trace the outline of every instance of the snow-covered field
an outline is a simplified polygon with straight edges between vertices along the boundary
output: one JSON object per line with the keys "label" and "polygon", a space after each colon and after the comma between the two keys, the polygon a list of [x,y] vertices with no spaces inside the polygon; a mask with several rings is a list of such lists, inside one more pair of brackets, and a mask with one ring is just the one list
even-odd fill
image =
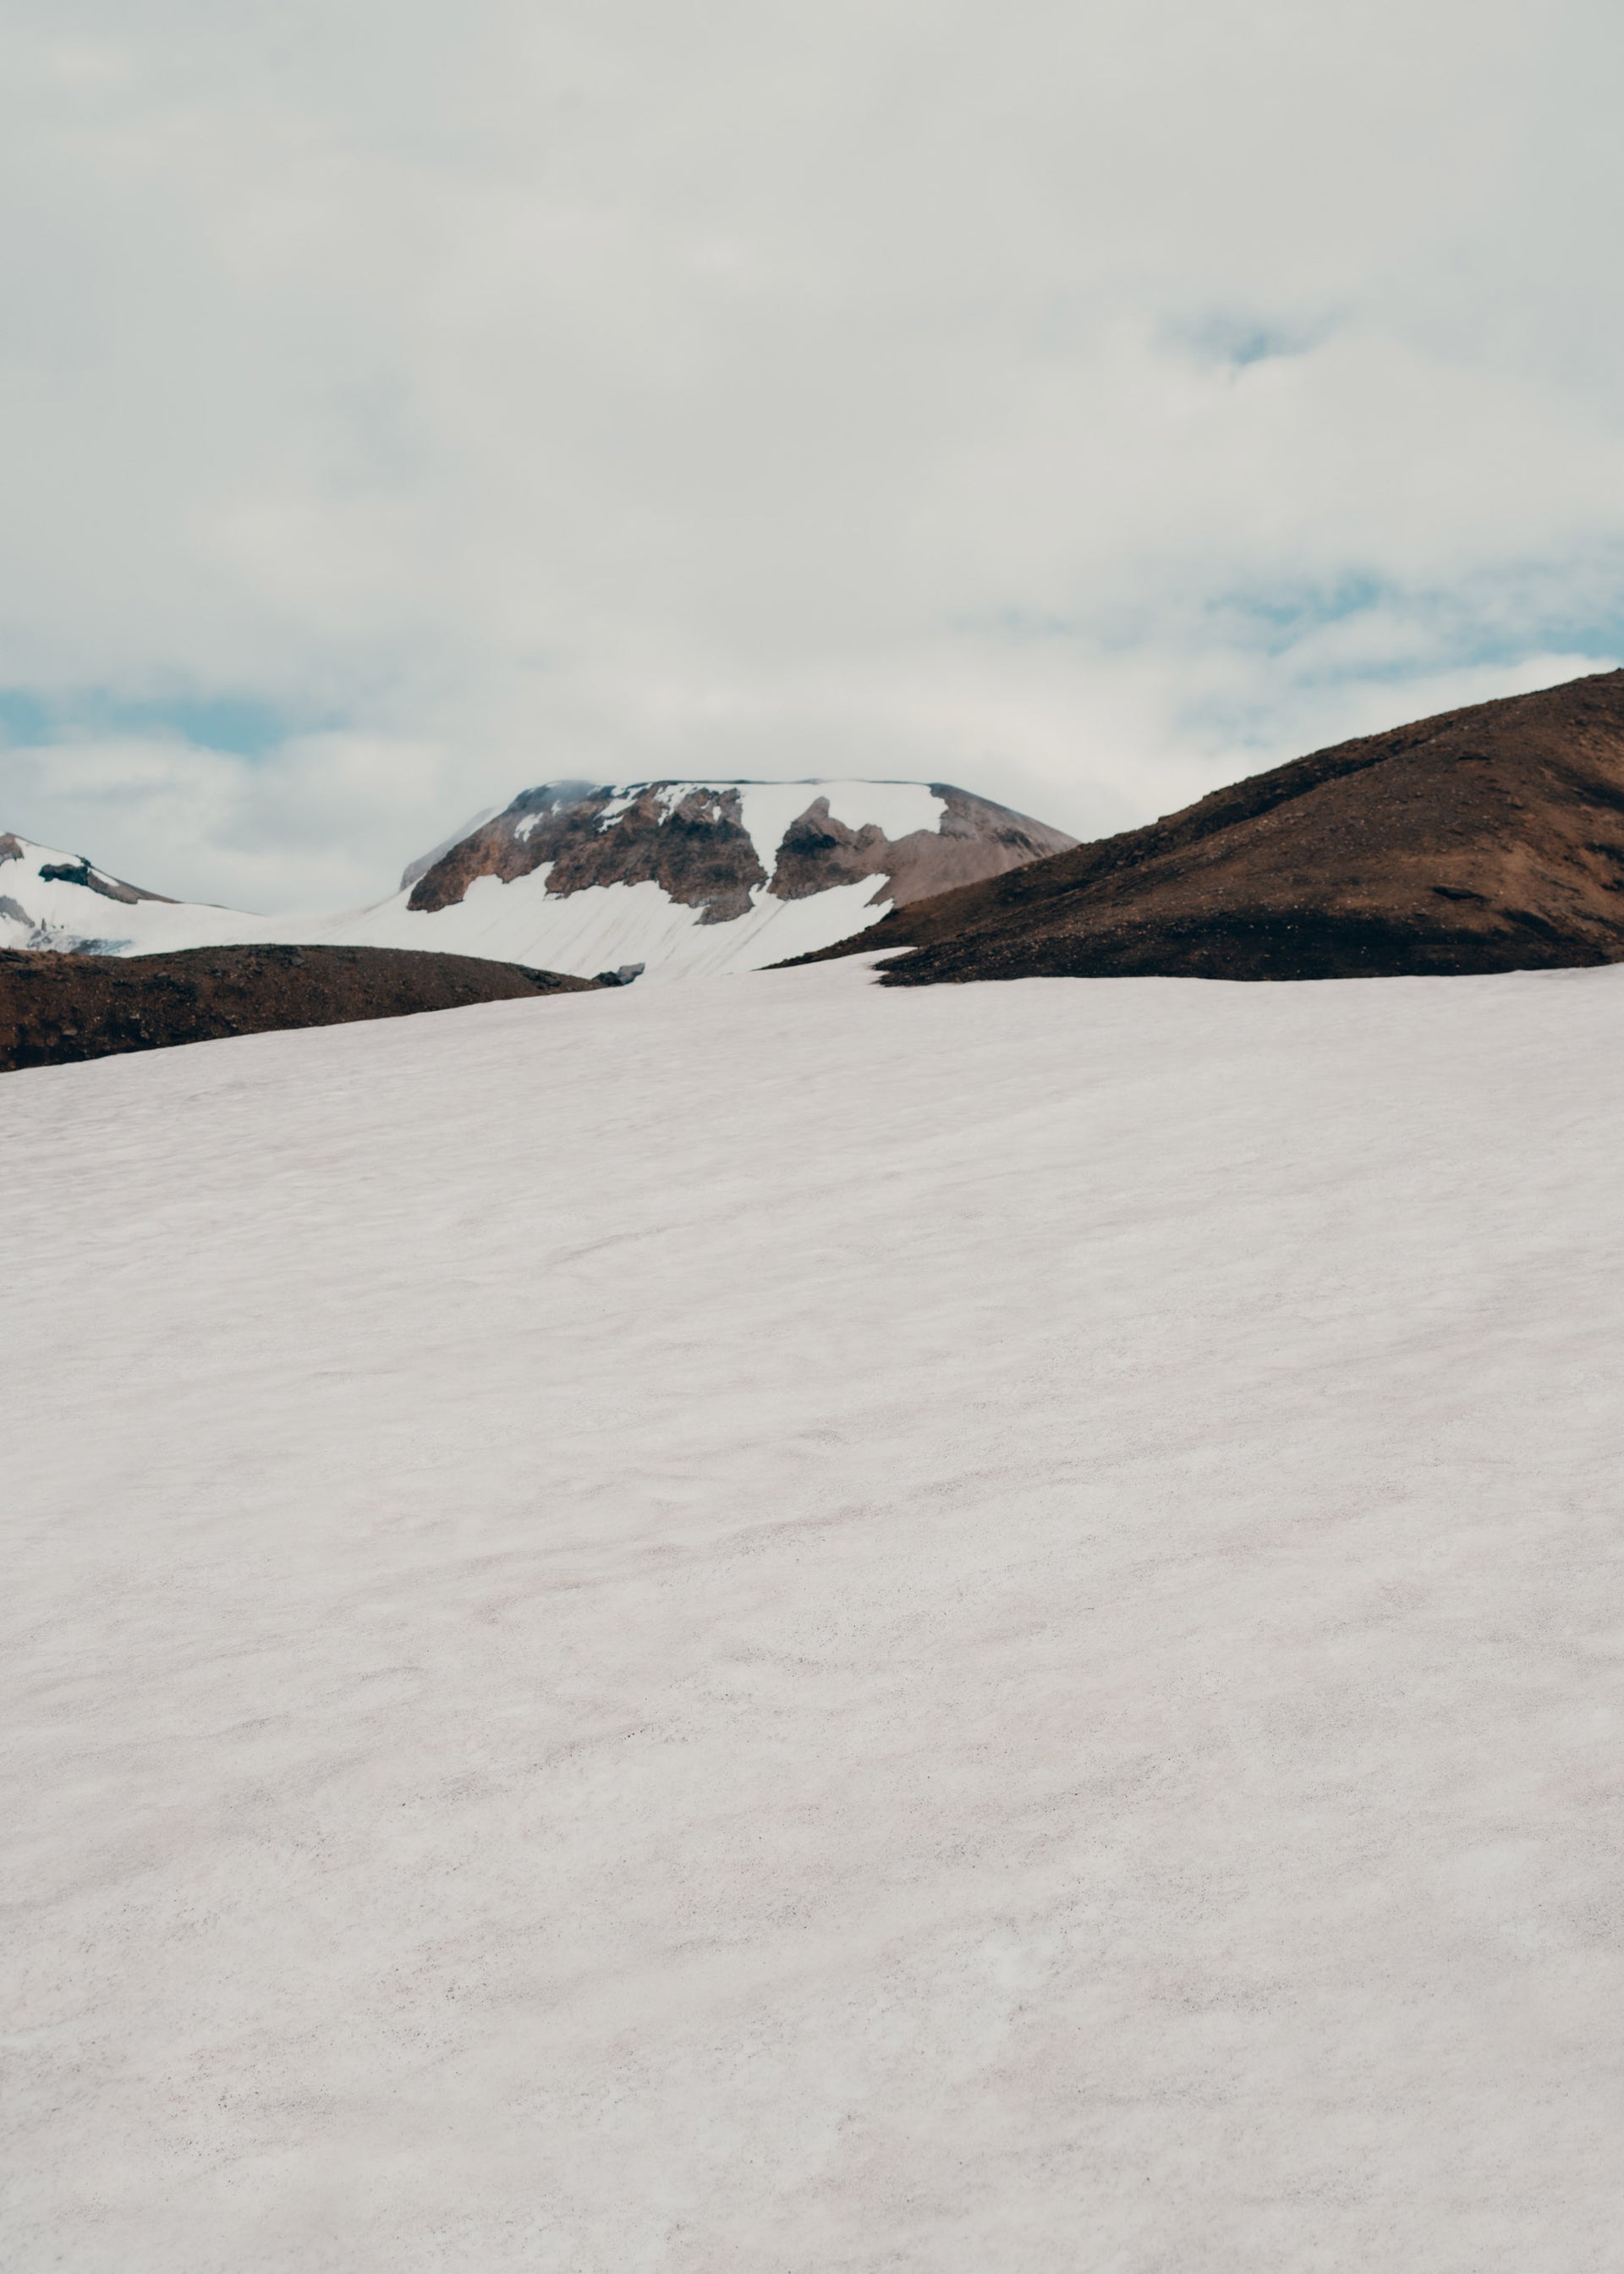
{"label": "snow-covered field", "polygon": [[8,1077],[0,1086],[7,1352],[1,1660],[8,1874],[5,2268],[90,2274],[404,2274],[408,2269],[998,2274],[1613,2274],[1624,2248],[1624,971],[1295,987],[1062,981],[883,993],[851,965],[229,1042]]}

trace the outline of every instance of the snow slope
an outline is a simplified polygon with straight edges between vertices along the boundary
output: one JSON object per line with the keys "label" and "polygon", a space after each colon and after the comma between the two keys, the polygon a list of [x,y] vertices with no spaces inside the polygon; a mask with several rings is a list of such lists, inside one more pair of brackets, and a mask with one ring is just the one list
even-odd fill
{"label": "snow slope", "polygon": [[781,901],[762,886],[753,892],[748,913],[726,923],[705,924],[701,909],[673,900],[654,882],[593,885],[561,897],[548,892],[548,870],[545,866],[512,880],[479,877],[459,903],[431,912],[409,908],[407,893],[352,916],[324,920],[320,929],[325,941],[482,955],[583,976],[641,961],[650,983],[749,972],[851,937],[887,913],[889,900],[873,906],[873,881],[835,886],[806,900]]}
{"label": "snow slope", "polygon": [[0,2263],[93,2274],[470,2269],[1274,2274],[1602,2274],[1623,2229],[1624,1525],[1620,1512],[1624,971],[1283,987],[1064,981],[883,992],[846,965],[237,1041],[9,1077],[0,1086],[7,1193],[6,1577],[1,1608],[10,2149]]}
{"label": "snow slope", "polygon": [[252,940],[265,936],[267,920],[229,909],[172,901],[98,870],[86,858],[7,832],[0,834],[0,949],[52,950],[64,953],[137,953]]}
{"label": "snow slope", "polygon": [[545,866],[506,882],[491,876],[477,878],[461,903],[431,912],[410,908],[410,885],[380,903],[351,911],[266,915],[141,894],[130,901],[113,900],[93,886],[41,873],[55,867],[103,876],[79,856],[17,838],[19,858],[0,867],[0,946],[117,954],[161,953],[196,947],[260,943],[385,946],[482,956],[586,976],[638,961],[656,981],[753,970],[843,939],[880,919],[891,902],[875,903],[873,879],[833,887],[808,899],[786,901],[759,887],[746,915],[726,924],[704,924],[702,908],[673,900],[655,883],[597,885],[565,896],[549,895]]}

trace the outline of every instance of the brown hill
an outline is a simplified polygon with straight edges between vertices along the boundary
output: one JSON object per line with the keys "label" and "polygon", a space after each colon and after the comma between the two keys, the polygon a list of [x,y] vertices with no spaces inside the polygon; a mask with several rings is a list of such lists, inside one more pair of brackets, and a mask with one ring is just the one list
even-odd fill
{"label": "brown hill", "polygon": [[1040,975],[1170,975],[1248,981],[1479,972],[1598,964],[1624,959],[1624,669],[1440,715],[1323,750],[1229,787],[1159,822],[904,907],[824,956],[914,946],[883,973],[888,985]]}
{"label": "brown hill", "polygon": [[473,957],[371,947],[257,945],[208,948],[131,958],[0,950],[0,1072],[259,1032],[387,1018],[490,1000],[590,990],[598,983]]}

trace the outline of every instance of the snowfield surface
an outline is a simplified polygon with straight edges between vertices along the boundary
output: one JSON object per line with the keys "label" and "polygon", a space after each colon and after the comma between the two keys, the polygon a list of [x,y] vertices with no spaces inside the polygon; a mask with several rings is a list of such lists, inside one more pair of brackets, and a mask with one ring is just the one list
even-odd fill
{"label": "snowfield surface", "polygon": [[8,1842],[5,2267],[104,2274],[538,2268],[565,2274],[1089,2270],[1124,2274],[1613,2274],[1624,2227],[1623,971],[1304,986],[1053,981],[883,993],[850,965],[214,1043],[4,1078],[7,1548],[0,1644]]}

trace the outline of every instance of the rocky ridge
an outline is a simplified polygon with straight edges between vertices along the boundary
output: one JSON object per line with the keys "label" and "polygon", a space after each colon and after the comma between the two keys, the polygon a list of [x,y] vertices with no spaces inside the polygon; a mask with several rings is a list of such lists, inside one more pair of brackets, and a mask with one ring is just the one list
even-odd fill
{"label": "rocky ridge", "polygon": [[899,908],[824,955],[908,947],[882,974],[891,986],[1038,975],[1174,975],[1253,981],[1482,972],[1598,964],[1624,960],[1624,671],[1612,671],[1538,692],[1459,709],[1334,746],[1230,786],[1157,823],[1036,862],[1015,872]]}
{"label": "rocky ridge", "polygon": [[617,974],[596,982],[472,958],[352,946],[256,945],[203,948],[175,954],[126,957],[0,950],[0,1073],[272,1030],[356,1022],[522,997],[589,991],[598,983],[621,983]]}
{"label": "rocky ridge", "polygon": [[[721,925],[746,916],[763,894],[783,904],[853,885],[870,882],[872,900],[900,906],[950,887],[1000,874],[1074,843],[1064,833],[949,785],[704,782],[658,781],[620,787],[564,782],[533,787],[451,846],[426,868],[408,870],[410,910],[433,913],[462,902],[470,886],[487,877],[506,884],[545,870],[547,894],[562,899],[590,889],[652,885],[673,904],[695,909],[702,925]],[[880,818],[863,817],[868,804],[878,806]]]}
{"label": "rocky ridge", "polygon": [[105,875],[85,860],[12,837],[0,839],[0,947],[126,955],[252,942],[350,945],[453,953],[591,976],[606,968],[643,963],[651,980],[754,968],[843,937],[899,904],[1006,870],[1073,844],[1064,833],[948,785],[851,781],[781,783],[663,781],[621,786],[556,782],[530,788],[409,866],[394,897],[370,907],[325,916],[265,916],[169,900]]}

